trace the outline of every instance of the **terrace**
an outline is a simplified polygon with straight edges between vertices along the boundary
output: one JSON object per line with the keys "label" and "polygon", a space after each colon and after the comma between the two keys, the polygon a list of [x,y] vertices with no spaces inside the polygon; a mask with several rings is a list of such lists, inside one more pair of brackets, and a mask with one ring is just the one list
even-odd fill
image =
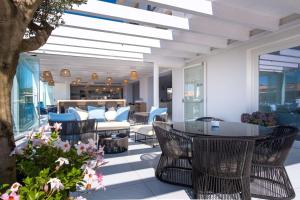
{"label": "terrace", "polygon": [[291,199],[300,198],[300,133],[300,1],[243,0],[187,0],[183,1],[145,0],[88,0],[87,4],[74,7],[63,14],[64,23],[53,31],[46,44],[35,50],[21,54],[13,86],[11,106],[15,139],[18,144],[22,142],[27,134],[47,124],[62,123],[61,139],[72,144],[93,138],[98,146],[104,146],[105,164],[96,170],[103,174],[106,191],[98,191],[82,195],[88,199],[236,199],[256,199],[260,198]]}

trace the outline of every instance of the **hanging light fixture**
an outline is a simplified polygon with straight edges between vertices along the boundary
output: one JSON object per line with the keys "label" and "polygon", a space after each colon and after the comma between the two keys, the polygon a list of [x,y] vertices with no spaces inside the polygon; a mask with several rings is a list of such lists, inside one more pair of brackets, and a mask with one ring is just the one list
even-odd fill
{"label": "hanging light fixture", "polygon": [[95,81],[98,80],[98,76],[97,73],[92,73],[91,78],[91,79]]}
{"label": "hanging light fixture", "polygon": [[138,75],[137,71],[131,71],[130,74],[130,79],[133,80],[137,80],[138,79]]}
{"label": "hanging light fixture", "polygon": [[71,73],[69,69],[64,68],[64,70],[63,68],[60,72],[60,76],[66,78],[67,77],[71,77]]}
{"label": "hanging light fixture", "polygon": [[43,71],[42,78],[47,81],[50,82],[48,81],[53,80],[53,77],[51,72],[49,71]]}
{"label": "hanging light fixture", "polygon": [[78,85],[81,81],[81,78],[79,77],[77,79],[76,77],[76,82]]}
{"label": "hanging light fixture", "polygon": [[124,81],[123,79],[123,84],[126,85],[128,85],[129,82],[126,78]]}
{"label": "hanging light fixture", "polygon": [[49,86],[54,86],[55,84],[54,80],[52,79],[53,80],[49,80],[48,83]]}
{"label": "hanging light fixture", "polygon": [[98,89],[97,87],[95,90],[96,93],[99,93],[100,91],[99,87]]}
{"label": "hanging light fixture", "polygon": [[112,77],[107,77],[106,81],[109,83],[112,83]]}
{"label": "hanging light fixture", "polygon": [[77,82],[76,81],[72,81],[71,85],[77,85]]}

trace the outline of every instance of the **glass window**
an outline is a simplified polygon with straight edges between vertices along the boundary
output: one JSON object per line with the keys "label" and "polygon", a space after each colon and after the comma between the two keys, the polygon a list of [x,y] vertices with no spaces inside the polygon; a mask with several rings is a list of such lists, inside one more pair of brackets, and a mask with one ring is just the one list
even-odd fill
{"label": "glass window", "polygon": [[39,63],[37,57],[28,56],[23,54],[20,57],[19,63],[17,69],[16,75],[14,79],[13,89],[12,96],[12,113],[14,124],[14,133],[16,138],[21,137],[25,132],[29,131],[38,127],[39,123],[39,118],[37,108],[38,101],[39,81]]}
{"label": "glass window", "polygon": [[286,125],[291,125],[296,126],[300,129],[300,71],[299,67],[300,63],[300,47],[294,47],[296,48],[287,49],[267,54],[261,55],[259,59],[259,110],[263,112],[273,112],[276,114],[279,124]]}

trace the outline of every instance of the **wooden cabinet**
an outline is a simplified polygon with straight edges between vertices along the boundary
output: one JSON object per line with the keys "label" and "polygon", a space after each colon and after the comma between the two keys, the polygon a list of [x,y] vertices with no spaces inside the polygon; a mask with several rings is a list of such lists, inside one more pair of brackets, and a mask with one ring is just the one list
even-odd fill
{"label": "wooden cabinet", "polygon": [[135,112],[147,112],[147,106],[145,102],[139,102],[135,103]]}

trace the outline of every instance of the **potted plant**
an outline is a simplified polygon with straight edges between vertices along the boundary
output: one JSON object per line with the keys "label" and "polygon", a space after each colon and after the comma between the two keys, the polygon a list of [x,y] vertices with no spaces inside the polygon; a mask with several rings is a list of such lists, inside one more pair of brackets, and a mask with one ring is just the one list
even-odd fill
{"label": "potted plant", "polygon": [[[102,147],[98,149],[94,140],[89,139],[87,143],[79,143],[73,146],[67,141],[62,141],[59,136],[59,131],[62,125],[57,123],[52,127],[48,126],[41,128],[39,132],[29,134],[24,144],[19,147],[15,148],[11,155],[16,157],[17,165],[17,182],[11,185],[4,185],[0,186],[0,190],[5,191],[0,197],[3,200],[17,200],[22,199],[47,200],[70,199],[85,199],[82,197],[71,197],[70,192],[80,191],[81,192],[95,190],[104,189],[102,175],[95,170],[103,164],[103,158],[104,152]],[[53,129],[52,133],[47,131]]]}

